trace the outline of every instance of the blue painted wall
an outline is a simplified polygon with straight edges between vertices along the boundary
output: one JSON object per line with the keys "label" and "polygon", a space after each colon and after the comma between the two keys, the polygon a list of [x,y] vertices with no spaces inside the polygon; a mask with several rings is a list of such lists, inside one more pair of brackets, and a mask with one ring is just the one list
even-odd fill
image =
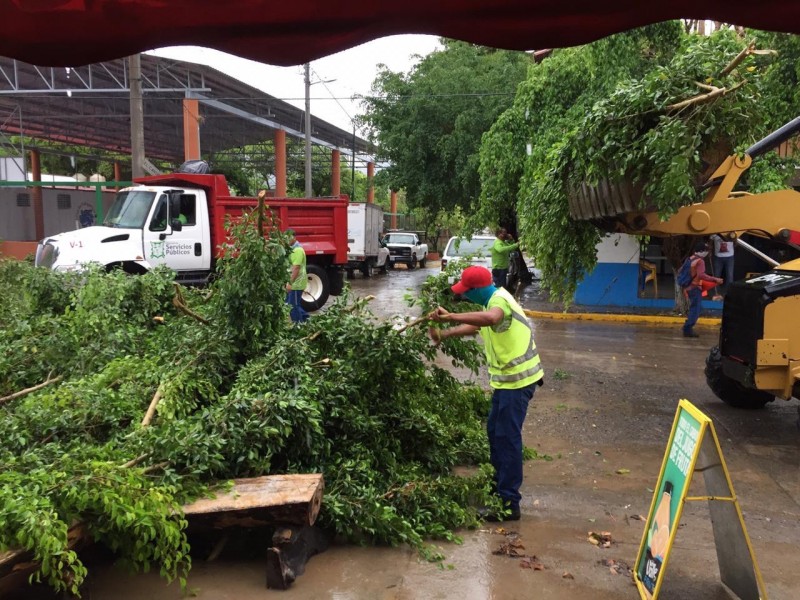
{"label": "blue painted wall", "polygon": [[[577,287],[575,299],[576,304],[591,306],[607,306],[655,308],[668,310],[674,308],[674,299],[655,299],[651,297],[639,298],[637,291],[639,271],[637,256],[635,263],[599,263],[596,267]],[[703,310],[718,311],[722,309],[722,303],[704,299],[702,304]],[[652,284],[648,284],[646,290],[652,296]]]}

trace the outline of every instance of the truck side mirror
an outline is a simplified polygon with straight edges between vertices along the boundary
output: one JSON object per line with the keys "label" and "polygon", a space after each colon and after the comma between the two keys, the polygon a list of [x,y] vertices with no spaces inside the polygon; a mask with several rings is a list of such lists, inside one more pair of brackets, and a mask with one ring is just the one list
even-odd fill
{"label": "truck side mirror", "polygon": [[181,221],[177,218],[172,218],[170,221],[170,225],[173,230],[176,231],[181,231],[182,229],[182,225]]}

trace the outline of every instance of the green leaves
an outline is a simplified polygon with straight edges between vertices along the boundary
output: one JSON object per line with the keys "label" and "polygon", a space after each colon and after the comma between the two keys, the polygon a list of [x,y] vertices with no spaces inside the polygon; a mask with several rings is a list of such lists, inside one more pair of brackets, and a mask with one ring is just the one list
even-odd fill
{"label": "green leaves", "polygon": [[[441,558],[425,541],[431,538],[455,539],[452,529],[477,523],[472,505],[489,503],[489,471],[466,478],[451,475],[455,464],[482,464],[489,456],[481,421],[488,411],[487,395],[479,388],[463,384],[433,364],[436,352],[421,327],[401,333],[369,315],[365,301],[344,295],[301,327],[291,327],[286,314],[284,285],[289,269],[280,233],[270,229],[266,238],[257,233],[252,215],[232,227],[229,254],[220,262],[215,282],[208,290],[179,290],[184,303],[206,323],[175,309],[172,273],[156,272],[138,277],[92,270],[73,277],[0,260],[0,294],[11,303],[0,306],[0,370],[3,394],[42,382],[52,371],[64,380],[0,406],[0,548],[29,548],[41,565],[33,579],[77,594],[87,571],[69,544],[68,528],[80,522],[92,539],[110,546],[124,562],[141,571],[157,567],[164,577],[184,582],[191,563],[181,506],[226,479],[277,473],[323,472],[327,483],[320,522],[348,539],[365,543],[410,544],[431,560]],[[475,343],[455,340],[444,348],[456,362],[474,369],[480,364],[480,349]],[[445,302],[446,275],[428,283],[421,303]],[[145,428],[140,423],[157,390],[161,395],[154,419]]]}
{"label": "green leaves", "polygon": [[373,95],[364,99],[365,115],[363,119],[375,138],[383,155],[393,165],[388,169],[389,185],[392,189],[405,189],[409,208],[424,208],[430,215],[453,210],[457,205],[466,210],[479,198],[480,186],[477,170],[480,139],[498,115],[510,105],[518,83],[523,80],[530,60],[525,53],[500,51],[451,40],[444,40],[444,49],[426,56],[408,73],[395,73],[386,69],[380,72],[373,83]]}
{"label": "green leaves", "polygon": [[[569,218],[568,199],[579,186],[611,186],[626,181],[643,189],[642,208],[657,211],[666,218],[681,206],[698,200],[697,189],[727,155],[746,146],[796,114],[799,45],[793,36],[757,32],[741,38],[733,28],[724,28],[708,36],[686,34],[678,22],[667,22],[615,35],[585,46],[554,51],[551,57],[530,68],[527,79],[519,86],[513,106],[500,116],[483,139],[481,150],[481,207],[472,220],[475,226],[501,221],[517,213],[522,242],[544,275],[543,284],[555,299],[570,302],[580,279],[596,265],[595,246],[601,239],[595,226]],[[778,188],[789,170],[781,170],[773,160],[753,173],[750,180],[756,189]],[[755,37],[758,48],[780,47],[779,57],[751,54],[738,63],[733,60]]]}

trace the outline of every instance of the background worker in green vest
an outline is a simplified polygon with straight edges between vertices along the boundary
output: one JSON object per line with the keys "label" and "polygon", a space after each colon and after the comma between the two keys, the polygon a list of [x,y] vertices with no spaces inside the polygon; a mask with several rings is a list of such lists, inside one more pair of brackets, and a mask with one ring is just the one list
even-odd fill
{"label": "background worker in green vest", "polygon": [[458,324],[453,327],[443,329],[429,328],[429,334],[435,345],[445,338],[482,334],[490,378],[489,384],[493,389],[492,404],[487,423],[491,462],[494,467],[497,492],[508,511],[504,514],[483,514],[490,521],[520,519],[520,490],[523,479],[523,454],[522,429],[528,406],[537,385],[543,385],[543,370],[531,327],[523,310],[508,291],[493,285],[491,273],[485,267],[471,266],[463,270],[461,278],[451,289],[473,303],[485,308],[479,312],[452,313],[439,306],[432,314],[431,319],[436,322]]}
{"label": "background worker in green vest", "polygon": [[491,274],[493,283],[495,287],[507,289],[507,285],[510,257],[510,253],[519,247],[519,243],[513,241],[513,237],[509,234],[505,228],[498,228],[496,232],[496,239],[491,248],[492,270]]}
{"label": "background worker in green vest", "polygon": [[294,230],[289,229],[285,232],[291,248],[289,258],[291,266],[290,270],[289,281],[286,286],[287,295],[286,302],[291,306],[290,313],[291,318],[294,323],[302,323],[308,320],[309,315],[303,308],[301,302],[302,295],[307,286],[308,279],[306,269],[306,256],[305,251],[301,245],[296,239]]}

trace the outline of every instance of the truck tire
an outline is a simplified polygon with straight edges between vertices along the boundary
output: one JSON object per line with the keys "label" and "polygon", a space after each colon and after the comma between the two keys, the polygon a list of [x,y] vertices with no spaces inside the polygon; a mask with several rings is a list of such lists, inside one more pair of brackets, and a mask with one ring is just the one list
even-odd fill
{"label": "truck tire", "polygon": [[420,268],[424,268],[426,267],[427,255],[426,253],[421,260],[420,259],[419,264]]}
{"label": "truck tire", "polygon": [[327,273],[328,275],[330,295],[334,296],[338,296],[342,294],[344,290],[344,285],[345,283],[343,270],[335,268],[328,268]]}
{"label": "truck tire", "polygon": [[308,312],[313,312],[321,308],[326,303],[330,293],[330,284],[327,271],[321,266],[312,264],[307,266],[308,284],[302,295],[301,302],[302,307]]}
{"label": "truck tire", "polygon": [[708,386],[719,399],[733,407],[745,409],[761,409],[769,402],[775,400],[774,396],[762,391],[745,387],[740,383],[726,376],[722,369],[722,356],[718,346],[714,346],[711,350],[706,360],[705,374]]}
{"label": "truck tire", "polygon": [[415,254],[412,254],[410,261],[408,264],[408,269],[411,270],[415,269],[417,264],[417,259]]}

